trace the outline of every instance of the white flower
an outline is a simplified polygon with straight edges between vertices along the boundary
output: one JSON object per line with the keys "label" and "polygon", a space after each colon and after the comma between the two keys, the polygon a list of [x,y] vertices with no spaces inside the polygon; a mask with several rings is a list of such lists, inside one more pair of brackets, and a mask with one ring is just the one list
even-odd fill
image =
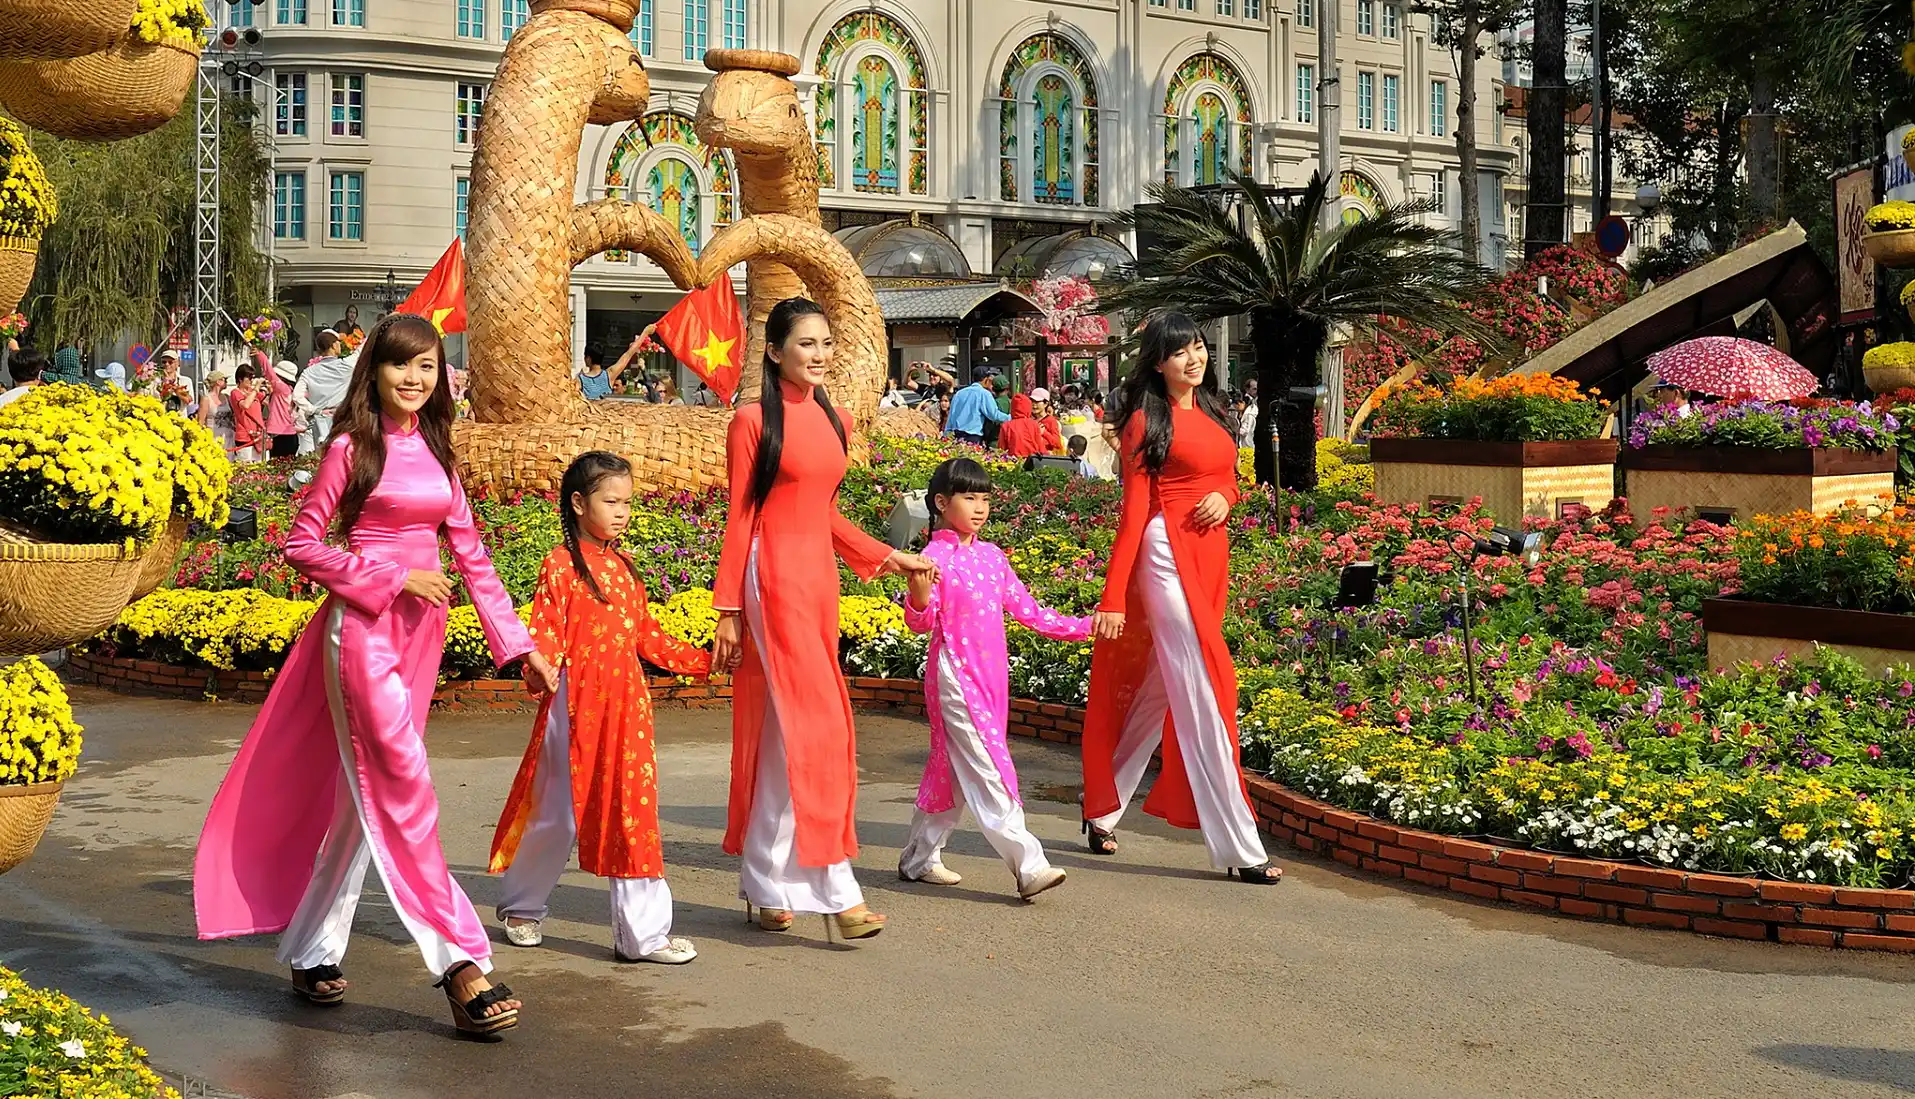
{"label": "white flower", "polygon": [[60,1044],[58,1048],[69,1057],[76,1060],[80,1060],[86,1057],[86,1050],[81,1040],[77,1039],[72,1039]]}
{"label": "white flower", "polygon": [[9,1037],[16,1037],[20,1035],[23,1029],[23,1024],[11,1021],[0,1022],[0,1032]]}
{"label": "white flower", "polygon": [[0,986],[0,1001],[4,1001],[9,997],[10,993],[8,989]]}

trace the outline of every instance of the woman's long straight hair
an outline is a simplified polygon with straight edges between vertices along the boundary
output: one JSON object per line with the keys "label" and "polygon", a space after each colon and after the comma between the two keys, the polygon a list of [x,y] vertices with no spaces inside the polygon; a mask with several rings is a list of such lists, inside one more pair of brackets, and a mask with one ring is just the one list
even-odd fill
{"label": "woman's long straight hair", "polygon": [[414,314],[391,314],[378,322],[363,344],[345,395],[338,408],[328,445],[344,436],[352,439],[351,468],[336,511],[338,533],[342,538],[350,533],[384,472],[386,445],[378,383],[381,366],[405,363],[428,350],[436,349],[439,363],[436,386],[417,415],[417,430],[450,479],[456,477],[450,435],[455,412],[443,343],[436,328],[424,318]]}
{"label": "woman's long straight hair", "polygon": [[[1168,391],[1161,368],[1170,357],[1191,344],[1204,342],[1202,331],[1192,319],[1181,312],[1165,311],[1152,315],[1142,329],[1138,361],[1113,394],[1112,401],[1120,409],[1115,427],[1120,437],[1131,417],[1141,412],[1145,418],[1141,455],[1144,467],[1152,474],[1160,472],[1168,456],[1174,433]],[[1218,380],[1217,364],[1211,363],[1193,395],[1196,406],[1234,438],[1234,433]]]}
{"label": "woman's long straight hair", "polygon": [[[624,457],[605,451],[586,451],[573,460],[563,474],[559,491],[559,507],[563,539],[575,570],[599,602],[610,604],[582,552],[581,520],[574,502],[575,496],[587,502],[603,481],[616,476],[631,477],[632,467]],[[624,564],[636,582],[639,578],[635,563],[615,544],[605,548]]]}
{"label": "woman's long straight hair", "polygon": [[[778,477],[784,442],[784,408],[779,363],[771,357],[771,348],[782,349],[799,319],[810,316],[827,317],[822,307],[804,297],[792,297],[777,303],[769,314],[766,325],[766,352],[762,365],[763,376],[761,394],[762,428],[750,489],[753,504],[760,507],[765,503]],[[844,448],[848,451],[846,431],[823,386],[813,389],[814,399],[823,409]]]}

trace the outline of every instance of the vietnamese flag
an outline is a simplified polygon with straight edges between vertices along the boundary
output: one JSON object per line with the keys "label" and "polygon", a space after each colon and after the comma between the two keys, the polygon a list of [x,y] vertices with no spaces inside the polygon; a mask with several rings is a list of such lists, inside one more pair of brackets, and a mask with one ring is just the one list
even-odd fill
{"label": "vietnamese flag", "polygon": [[690,292],[657,323],[655,335],[675,356],[697,373],[727,406],[738,386],[744,347],[744,322],[729,274],[723,272],[712,285]]}
{"label": "vietnamese flag", "polygon": [[467,319],[464,293],[465,269],[462,239],[456,238],[425,278],[406,300],[395,307],[394,312],[417,314],[429,320],[442,336],[466,331]]}

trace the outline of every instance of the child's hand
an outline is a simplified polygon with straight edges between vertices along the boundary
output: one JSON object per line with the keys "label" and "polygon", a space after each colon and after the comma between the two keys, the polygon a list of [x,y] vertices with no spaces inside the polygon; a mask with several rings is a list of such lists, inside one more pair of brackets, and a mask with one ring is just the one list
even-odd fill
{"label": "child's hand", "polygon": [[1099,640],[1116,640],[1122,636],[1125,623],[1125,615],[1121,612],[1098,611],[1095,616],[1094,633]]}
{"label": "child's hand", "polygon": [[908,583],[910,604],[914,609],[920,611],[927,610],[933,593],[934,575],[930,570],[910,573]]}

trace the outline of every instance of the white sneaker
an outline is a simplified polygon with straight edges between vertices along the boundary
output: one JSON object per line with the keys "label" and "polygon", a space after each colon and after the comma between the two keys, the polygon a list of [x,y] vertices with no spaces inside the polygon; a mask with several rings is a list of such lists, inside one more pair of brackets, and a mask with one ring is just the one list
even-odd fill
{"label": "white sneaker", "polygon": [[508,918],[505,927],[505,932],[508,942],[518,947],[536,947],[542,944],[542,921],[529,921],[515,924]]}
{"label": "white sneaker", "polygon": [[1021,898],[1027,901],[1033,900],[1037,895],[1061,884],[1066,880],[1066,872],[1060,868],[1050,867],[1037,873],[1030,878],[1019,882],[1018,891]]}
{"label": "white sneaker", "polygon": [[956,885],[964,879],[959,874],[946,868],[940,864],[933,864],[920,875],[911,876],[900,863],[898,874],[901,880],[943,886]]}
{"label": "white sneaker", "polygon": [[640,955],[637,961],[671,965],[679,965],[687,963],[697,957],[697,952],[692,942],[688,938],[674,936],[669,938],[665,946],[646,954]]}

